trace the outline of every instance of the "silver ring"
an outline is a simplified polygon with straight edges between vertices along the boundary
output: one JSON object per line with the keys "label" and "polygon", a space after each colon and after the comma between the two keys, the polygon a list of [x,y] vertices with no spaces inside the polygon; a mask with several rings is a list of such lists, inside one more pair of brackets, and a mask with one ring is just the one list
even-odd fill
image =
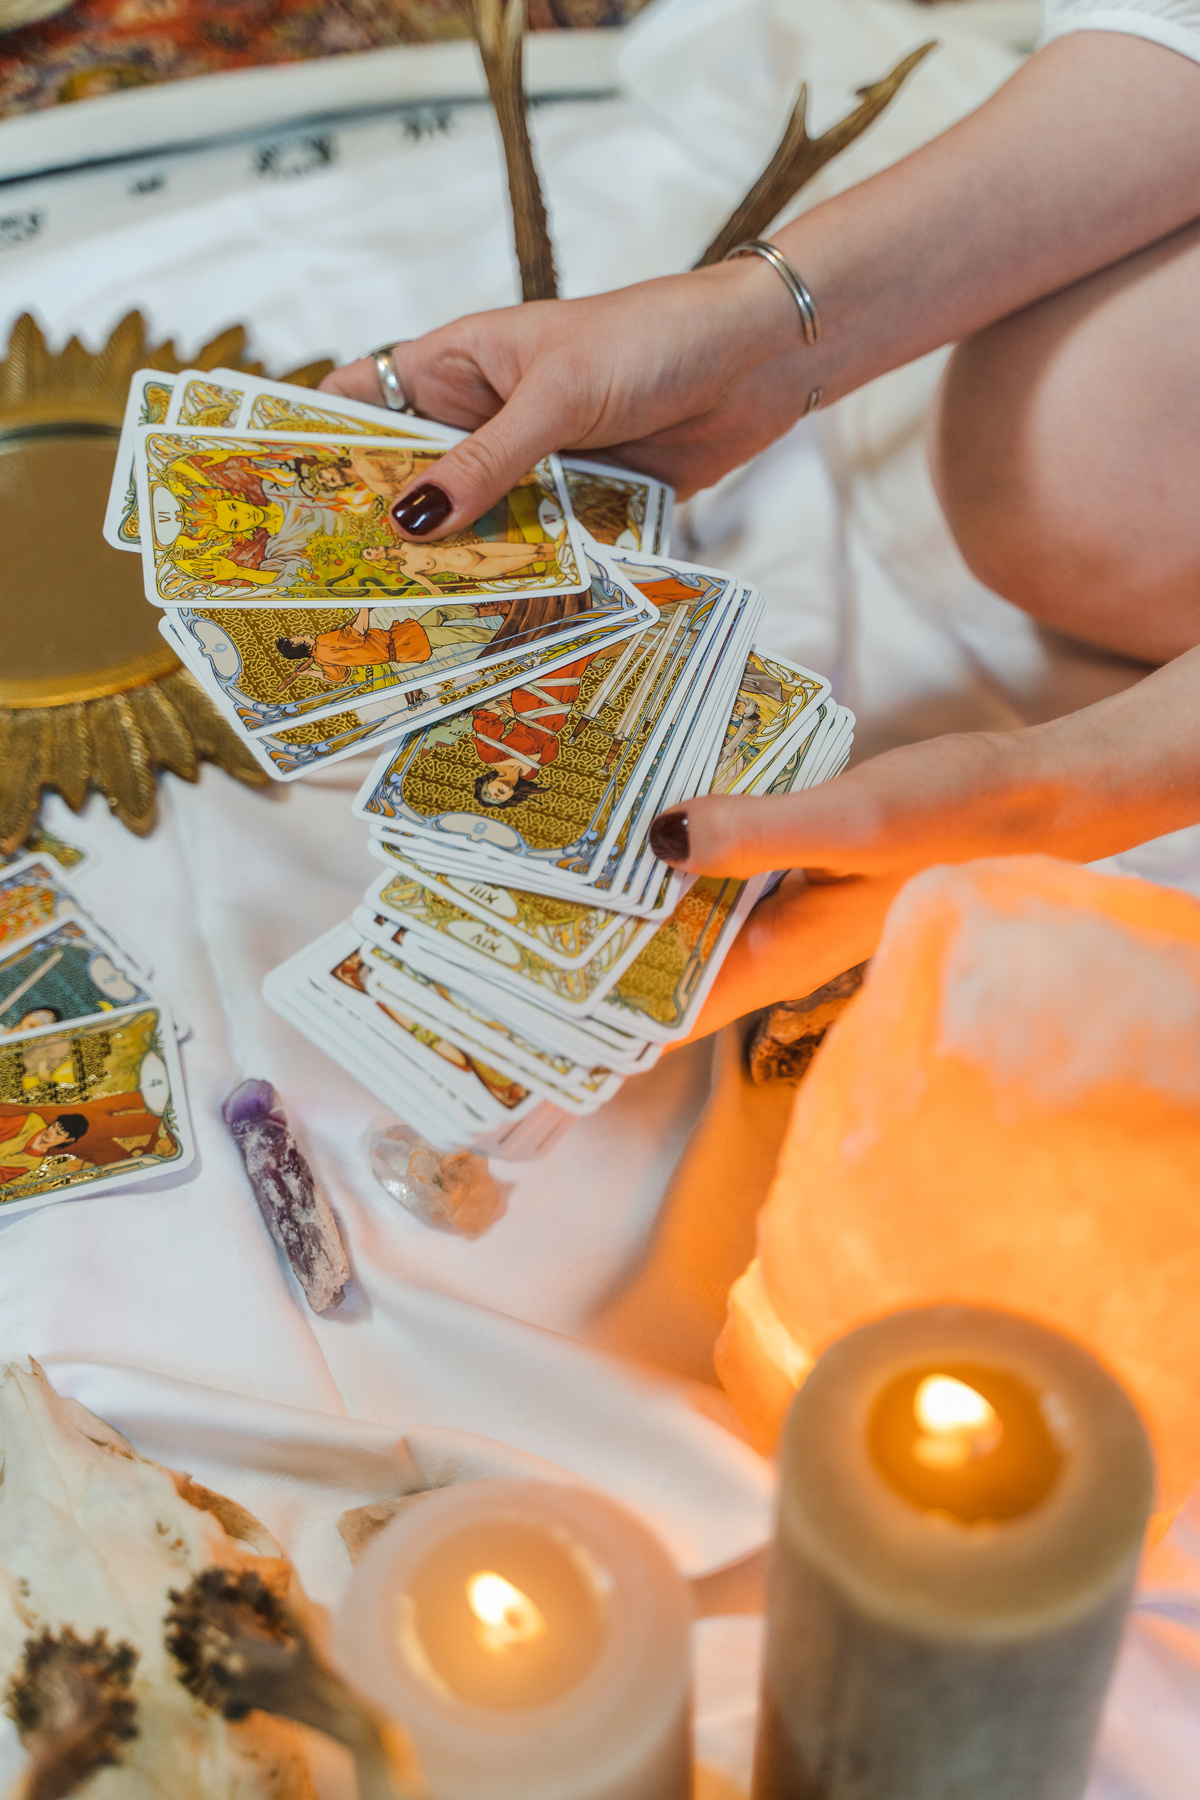
{"label": "silver ring", "polygon": [[372,355],[385,405],[389,410],[415,415],[417,409],[407,400],[393,360],[393,346],[384,346],[374,351]]}
{"label": "silver ring", "polygon": [[823,387],[819,386],[811,389],[802,417],[807,417],[818,410],[823,400]]}

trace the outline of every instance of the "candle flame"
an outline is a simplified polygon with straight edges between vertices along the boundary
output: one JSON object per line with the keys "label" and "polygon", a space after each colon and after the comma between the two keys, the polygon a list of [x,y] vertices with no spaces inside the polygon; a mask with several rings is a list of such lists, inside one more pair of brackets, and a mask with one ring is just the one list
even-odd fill
{"label": "candle flame", "polygon": [[498,1653],[511,1647],[532,1642],[545,1634],[546,1622],[536,1604],[516,1586],[494,1571],[478,1571],[466,1583],[468,1603],[478,1622],[477,1630],[480,1640],[487,1649]]}
{"label": "candle flame", "polygon": [[990,1454],[999,1444],[1003,1429],[996,1411],[982,1394],[964,1382],[945,1374],[926,1377],[919,1385],[913,1401],[915,1417],[921,1431],[912,1451],[918,1461],[930,1468],[956,1469],[979,1457]]}

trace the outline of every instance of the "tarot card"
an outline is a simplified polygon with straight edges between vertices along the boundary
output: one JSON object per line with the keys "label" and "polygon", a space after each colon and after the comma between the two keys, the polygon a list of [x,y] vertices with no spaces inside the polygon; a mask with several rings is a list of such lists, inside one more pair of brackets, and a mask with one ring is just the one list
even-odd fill
{"label": "tarot card", "polygon": [[424,443],[455,443],[466,434],[449,427],[404,415],[288,383],[274,382],[238,371],[220,368],[209,371],[185,370],[178,376],[175,396],[163,423],[205,429],[222,429],[253,433],[262,431],[309,432],[390,437]]}
{"label": "tarot card", "polygon": [[[646,622],[645,603],[617,595],[612,603],[564,622],[568,636],[551,635],[515,656],[489,661],[480,669],[441,680],[428,688],[412,686],[412,680],[378,688],[373,698],[321,705],[313,718],[304,697],[294,703],[276,691],[273,704],[283,723],[263,726],[272,709],[270,686],[275,645],[271,635],[272,614],[217,614],[186,636],[178,621],[187,616],[168,611],[159,629],[211,696],[266,771],[276,779],[291,780],[303,776],[319,762],[334,761],[456,713],[472,700],[483,705],[537,673],[550,674],[565,663],[628,635]],[[215,624],[233,619],[246,628],[233,633]],[[364,679],[381,672],[368,669],[356,673]]]}
{"label": "tarot card", "polygon": [[374,838],[368,847],[386,866],[389,872],[367,890],[366,904],[377,905],[382,889],[397,875],[422,885],[452,905],[472,914],[488,927],[501,930],[561,968],[576,968],[589,961],[620,928],[628,915],[557,895],[546,895],[510,888],[490,880],[487,867],[460,874],[431,870],[406,856],[397,846]]}
{"label": "tarot card", "polygon": [[312,989],[309,983],[292,981],[287,964],[269,974],[262,989],[269,1006],[387,1106],[404,1117],[431,1142],[444,1148],[469,1142],[482,1127],[482,1121],[455,1108],[447,1091],[431,1092],[413,1075],[411,1067],[388,1055],[381,1041],[361,1029],[339,1005]]}
{"label": "tarot card", "polygon": [[605,863],[591,875],[590,888],[612,905],[662,919],[668,916],[678,894],[664,896],[657,909],[644,899],[648,877],[653,873],[653,858],[648,859],[645,835],[654,816],[679,800],[706,791],[719,752],[723,721],[729,716],[753,632],[764,604],[758,590],[746,590],[740,597],[719,645],[690,687],[675,728],[666,736],[609,848]]}
{"label": "tarot card", "polygon": [[720,794],[736,794],[746,791],[759,767],[768,765],[807,734],[817,706],[829,698],[829,683],[798,666],[753,650],[748,657],[708,791]]}
{"label": "tarot card", "polygon": [[0,961],[0,1042],[10,1037],[61,1033],[62,1027],[134,1005],[150,1005],[151,999],[143,985],[110,942],[94,933],[82,919],[64,918]]}
{"label": "tarot card", "polygon": [[403,958],[406,966],[438,983],[449,976],[492,1008],[502,1009],[506,1020],[529,1037],[585,1066],[605,1066],[624,1074],[641,1073],[657,1060],[661,1047],[599,1019],[568,1017],[543,1006],[537,998],[510,987],[500,990],[475,968],[458,960],[454,950],[455,969],[449,968],[447,948],[433,939],[395,926],[394,922],[364,906],[356,908],[351,921],[364,938]]}
{"label": "tarot card", "polygon": [[667,735],[679,721],[678,702],[685,699],[737,594],[726,576],[677,566],[678,574],[659,581],[648,596],[659,609],[659,620],[625,645],[579,659],[557,671],[555,679],[515,688],[500,705],[466,711],[440,728],[438,738],[410,737],[375,767],[354,804],[367,823],[387,823],[423,836],[485,846],[493,859],[511,859],[511,886],[540,888],[552,877],[583,885],[602,862]]}
{"label": "tarot card", "polygon": [[113,548],[136,551],[141,549],[136,482],[134,470],[135,431],[139,426],[161,424],[165,418],[173,395],[176,377],[158,370],[142,369],[133,374],[127,399],[102,530],[105,539]]}
{"label": "tarot card", "polygon": [[[387,861],[387,872],[367,889],[367,903],[403,923],[396,908],[383,900],[383,894],[397,880],[414,882],[433,898],[480,921],[487,931],[500,931],[560,968],[578,968],[593,960],[628,919],[628,915],[552,895],[537,895],[521,888],[498,886],[481,873],[476,878],[438,874],[394,856],[386,846],[377,846],[381,859]],[[391,892],[401,896],[409,890],[402,887]]]}
{"label": "tarot card", "polygon": [[[511,1082],[478,1058],[466,1058],[437,1031],[427,1031],[398,1010],[375,1003],[357,1014],[352,967],[343,971],[352,981],[322,985],[296,980],[294,959],[268,976],[263,992],[272,1006],[431,1141],[445,1147],[466,1142],[485,1154],[497,1153],[515,1159],[543,1153],[571,1120],[557,1105],[526,1093],[520,1082]],[[326,961],[347,943],[332,932],[321,943]],[[494,1110],[492,1120],[483,1119],[475,1108],[481,1099]],[[497,1094],[503,1098],[499,1122],[494,1117]],[[461,1080],[465,1077],[470,1104],[463,1097]],[[458,1078],[459,1091],[449,1084]]]}
{"label": "tarot card", "polygon": [[664,557],[669,555],[674,490],[653,478],[614,466],[565,456],[561,459],[571,506],[580,524],[597,542],[624,551],[648,553]]}
{"label": "tarot card", "polygon": [[366,972],[368,991],[377,998],[390,998],[424,1023],[443,1030],[469,1052],[494,1058],[497,1066],[543,1090],[544,1095],[578,1114],[592,1111],[614,1095],[624,1078],[606,1066],[585,1067],[567,1056],[524,1037],[502,1018],[488,1012],[486,991],[476,999],[459,987],[424,976],[376,943],[366,942],[362,948],[362,961]]}
{"label": "tarot card", "polygon": [[538,1099],[524,1084],[467,1051],[436,1029],[431,1029],[403,1010],[395,998],[373,995],[368,989],[358,934],[343,930],[332,945],[323,939],[324,954],[303,957],[301,965],[316,990],[333,996],[351,1016],[358,1019],[405,1061],[437,1081],[466,1109],[478,1119],[493,1124],[522,1117],[536,1106]]}
{"label": "tarot card", "polygon": [[58,1036],[8,1037],[0,1042],[0,1216],[84,1191],[98,1193],[146,1181],[148,1176],[184,1170],[194,1156],[174,1027],[168,1015],[156,1005],[66,1029]]}
{"label": "tarot card", "polygon": [[429,545],[404,543],[391,528],[387,507],[414,475],[435,471],[444,446],[315,434],[208,432],[147,426],[134,431],[140,515],[152,525],[141,537],[146,594],[154,605],[198,608],[296,605],[326,608],[331,601],[412,607],[483,600],[532,601],[585,589],[584,536],[571,515],[558,460],[547,457],[471,528]]}
{"label": "tarot card", "polygon": [[510,603],[501,599],[409,608],[334,606],[322,610],[295,608],[200,610],[174,607],[164,614],[162,630],[210,692],[220,689],[247,731],[272,733],[301,721],[327,717],[364,703],[376,709],[394,702],[409,715],[412,729],[458,702],[464,707],[498,679],[507,687],[519,685],[521,676],[565,659],[560,652],[577,644],[582,655],[645,626],[657,617],[651,603],[588,555],[589,588],[580,593]]}
{"label": "tarot card", "polygon": [[[112,936],[89,915],[65,877],[58,864],[47,857],[26,855],[0,871],[0,954],[6,955],[29,939],[36,937],[52,926],[68,919],[77,919],[87,924],[90,931],[117,949]],[[125,957],[123,966],[134,966],[143,977],[147,972],[131,958]]]}
{"label": "tarot card", "polygon": [[659,927],[642,952],[624,971],[597,1008],[599,1016],[663,1044],[688,1036],[739,929],[772,877],[765,874],[746,881],[703,876],[694,883],[667,922]]}
{"label": "tarot card", "polygon": [[444,956],[501,987],[511,987],[570,1017],[587,1016],[653,934],[656,925],[633,915],[626,915],[620,928],[599,947],[591,959],[576,968],[563,969],[505,932],[498,930],[417,882],[398,875],[373,886],[365,912],[377,911],[418,937],[436,941]]}

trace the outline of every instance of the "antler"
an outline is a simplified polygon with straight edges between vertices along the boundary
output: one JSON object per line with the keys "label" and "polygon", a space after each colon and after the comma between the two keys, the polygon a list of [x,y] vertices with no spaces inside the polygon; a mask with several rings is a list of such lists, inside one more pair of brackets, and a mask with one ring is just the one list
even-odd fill
{"label": "antler", "polygon": [[523,80],[523,55],[525,24],[525,0],[468,0],[469,9],[504,147],[523,300],[556,298],[557,282],[543,196],[534,162],[528,131]]}
{"label": "antler", "polygon": [[913,69],[938,45],[931,40],[908,55],[881,81],[857,90],[862,103],[819,137],[811,140],[806,128],[807,84],[802,84],[789,122],[770,162],[695,265],[700,268],[720,262],[735,245],[762,234],[787,203],[831,160],[867,129],[891,101]]}

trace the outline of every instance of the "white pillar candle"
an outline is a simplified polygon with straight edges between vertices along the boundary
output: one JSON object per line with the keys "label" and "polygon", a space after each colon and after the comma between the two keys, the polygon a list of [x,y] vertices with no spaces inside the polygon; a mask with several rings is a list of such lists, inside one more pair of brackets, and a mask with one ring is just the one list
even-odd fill
{"label": "white pillar candle", "polygon": [[351,1682],[412,1733],[432,1800],[685,1800],[690,1790],[689,1597],[663,1546],[633,1517],[590,1489],[497,1478],[439,1490],[408,1505],[370,1544],[353,1575],[334,1626],[337,1659]]}
{"label": "white pillar candle", "polygon": [[1127,1395],[1087,1351],[1054,1331],[992,1309],[947,1305],[898,1313],[847,1335],[823,1355],[801,1387],[786,1425],[778,1530],[769,1582],[768,1634],[754,1785],[758,1800],[1080,1800],[1153,1494],[1153,1463],[1145,1432]]}

